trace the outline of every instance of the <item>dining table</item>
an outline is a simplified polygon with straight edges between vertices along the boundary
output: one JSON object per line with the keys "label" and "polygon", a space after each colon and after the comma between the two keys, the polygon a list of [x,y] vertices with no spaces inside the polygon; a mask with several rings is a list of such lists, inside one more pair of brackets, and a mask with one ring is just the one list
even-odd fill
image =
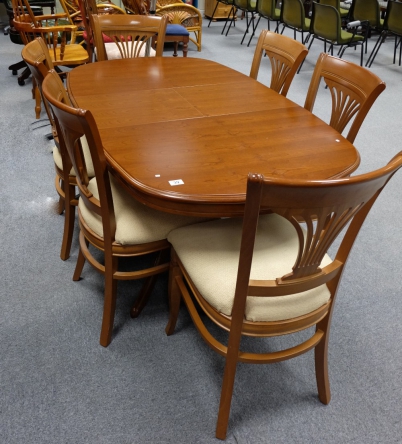
{"label": "dining table", "polygon": [[197,58],[146,57],[142,58],[110,60],[88,64],[74,68],[68,75],[67,88],[73,105],[91,112],[97,124],[109,169],[135,199],[153,208],[176,214],[211,217],[228,217],[241,216],[244,211],[247,177],[249,173],[261,174],[265,177],[310,180],[334,179],[350,175],[359,166],[360,156],[355,147],[328,124],[299,105],[245,74],[213,61]]}

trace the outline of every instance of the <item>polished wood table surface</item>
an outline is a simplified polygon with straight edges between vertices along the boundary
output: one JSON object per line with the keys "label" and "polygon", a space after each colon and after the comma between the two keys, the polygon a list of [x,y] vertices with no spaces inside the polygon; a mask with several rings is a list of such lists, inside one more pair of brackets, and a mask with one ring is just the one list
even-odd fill
{"label": "polished wood table surface", "polygon": [[234,216],[243,214],[247,175],[251,172],[273,177],[322,180],[352,173],[359,165],[360,157],[353,145],[325,123],[303,108],[256,81],[232,69],[208,60],[192,58],[166,58],[162,57],[107,61],[89,64],[75,68],[68,76],[68,90],[75,105],[91,111],[97,122],[110,170],[125,183],[134,197],[152,207],[174,213],[214,216]]}

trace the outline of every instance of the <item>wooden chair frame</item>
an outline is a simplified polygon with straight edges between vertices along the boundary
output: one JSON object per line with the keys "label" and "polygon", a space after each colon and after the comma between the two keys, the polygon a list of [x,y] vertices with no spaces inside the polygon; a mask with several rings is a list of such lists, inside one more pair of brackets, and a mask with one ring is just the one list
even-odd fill
{"label": "wooden chair frame", "polygon": [[312,112],[321,80],[323,78],[331,93],[332,101],[332,109],[330,125],[340,133],[341,133],[352,118],[354,118],[346,138],[353,143],[360,128],[369,110],[377,98],[386,87],[385,83],[377,76],[373,73],[365,68],[339,58],[328,55],[330,54],[321,53],[316,64],[307,94],[304,108]]}
{"label": "wooden chair frame", "polygon": [[[65,213],[63,236],[60,255],[61,259],[64,260],[69,259],[75,222],[75,208],[78,203],[75,193],[77,183],[74,175],[67,174],[55,164],[56,175],[55,178],[55,187],[59,197],[59,214]],[[59,140],[53,115],[48,103],[43,96],[42,86],[43,82],[49,71],[54,69],[47,47],[43,39],[39,37],[25,45],[22,51],[22,57],[26,62],[38,87],[48,117],[52,128],[52,133],[56,148],[60,150]],[[59,73],[62,77],[65,73]],[[67,199],[66,196],[66,186],[67,188]]]}
{"label": "wooden chair frame", "polygon": [[[210,347],[226,359],[216,433],[216,438],[225,439],[227,430],[237,362],[260,364],[280,362],[300,355],[310,350],[315,349],[315,366],[318,395],[321,402],[328,405],[331,397],[327,361],[330,325],[339,284],[348,257],[357,235],[369,211],[382,190],[393,175],[402,165],[402,151],[384,167],[376,171],[359,176],[337,180],[317,181],[306,181],[265,178],[257,174],[248,174],[247,197],[242,232],[237,280],[231,317],[221,314],[203,299],[183,265],[177,253],[173,250],[169,277],[170,319],[165,331],[169,335],[173,333],[178,317],[181,299],[183,299],[198,331]],[[299,252],[292,270],[287,274],[274,280],[252,280],[250,274],[259,214],[268,210],[287,219],[295,228],[299,241]],[[327,303],[310,313],[283,321],[253,322],[246,320],[245,311],[248,296],[269,298],[300,293],[326,284],[331,296]],[[239,349],[242,335],[267,337],[294,333],[315,326],[315,333],[307,340],[289,349],[266,353],[243,352]],[[207,329],[198,313],[197,304],[215,324],[230,332],[227,346],[217,341]],[[334,260],[328,265],[321,268],[320,264],[328,249],[337,237],[342,238]],[[300,221],[304,222],[306,233],[301,230]]]}
{"label": "wooden chair frame", "polygon": [[307,48],[301,43],[286,36],[265,30],[262,30],[256,47],[250,73],[250,77],[257,79],[262,58],[264,52],[270,58],[272,72],[271,79],[270,88],[285,96],[286,96],[292,81],[298,69],[306,57],[308,52]]}
{"label": "wooden chair frame", "polygon": [[[73,165],[77,175],[77,185],[80,191],[80,198],[90,210],[102,217],[103,237],[99,236],[87,226],[79,210],[80,240],[80,250],[74,275],[72,280],[79,280],[86,260],[99,272],[105,276],[105,288],[104,307],[100,341],[101,346],[107,347],[111,342],[116,302],[117,281],[147,278],[131,312],[132,317],[138,316],[145,304],[153,287],[156,276],[169,268],[168,254],[170,246],[166,239],[158,241],[135,245],[122,245],[115,242],[116,223],[108,169],[101,139],[94,119],[90,111],[73,108],[64,88],[55,71],[51,71],[43,82],[43,94],[48,101],[53,113],[59,138],[65,177],[65,183],[68,183],[68,173]],[[122,257],[147,255],[153,253],[158,253],[153,265],[145,269],[133,271],[118,271],[118,258]],[[93,161],[99,194],[99,199],[95,198],[88,188],[89,178],[87,172],[81,144],[81,138],[84,134],[87,140]],[[88,248],[89,244],[104,252],[104,263],[100,263],[91,253]],[[70,197],[74,189],[68,185],[66,189],[66,199]]]}

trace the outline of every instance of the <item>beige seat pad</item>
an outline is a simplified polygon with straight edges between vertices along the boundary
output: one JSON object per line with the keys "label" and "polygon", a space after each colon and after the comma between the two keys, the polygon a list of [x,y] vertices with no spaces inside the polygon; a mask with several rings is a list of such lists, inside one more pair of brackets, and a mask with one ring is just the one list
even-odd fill
{"label": "beige seat pad", "polygon": [[[132,198],[117,182],[110,174],[110,179],[116,222],[115,242],[124,245],[134,245],[166,239],[171,230],[190,224],[201,222],[208,219],[190,217],[171,214],[155,210],[144,205]],[[103,237],[103,229],[101,217],[87,208],[82,200],[83,199],[79,199],[79,208],[81,215],[88,226],[99,236]],[[95,177],[89,181],[88,188],[96,198],[100,198]]]}
{"label": "beige seat pad", "polygon": [[[83,151],[85,161],[87,168],[88,177],[95,177],[94,169],[86,137],[82,135],[81,139],[81,143]],[[63,166],[62,159],[59,149],[55,146],[53,149],[53,158],[55,163],[60,170],[63,170]],[[69,175],[76,176],[74,169],[72,168]]]}
{"label": "beige seat pad", "polygon": [[[215,308],[220,312],[227,315],[231,315],[236,283],[241,238],[242,224],[242,219],[221,219],[174,230],[169,234],[168,239],[172,244],[189,275],[202,296]],[[298,238],[295,230],[290,222],[276,214],[260,216],[257,233],[250,279],[261,279],[272,280],[291,272],[298,253]],[[325,304],[329,299],[330,293],[327,287],[323,285],[315,289],[293,295],[270,298],[254,297],[248,297],[246,308],[246,319],[252,321],[274,321],[288,319],[306,314]],[[322,266],[330,264],[331,260],[327,254],[322,262]]]}

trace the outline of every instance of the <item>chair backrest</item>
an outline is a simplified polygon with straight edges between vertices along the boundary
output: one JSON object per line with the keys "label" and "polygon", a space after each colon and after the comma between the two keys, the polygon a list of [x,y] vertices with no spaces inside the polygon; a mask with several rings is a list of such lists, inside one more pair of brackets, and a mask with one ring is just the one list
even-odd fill
{"label": "chair backrest", "polygon": [[353,20],[361,20],[359,21],[367,20],[370,22],[370,26],[375,27],[381,27],[381,14],[379,5],[378,0],[353,0],[350,9],[350,18],[353,22]]}
{"label": "chair backrest", "polygon": [[[244,310],[247,296],[282,296],[300,293],[327,284],[332,296],[330,304],[335,297],[338,284],[345,264],[356,237],[369,211],[382,190],[393,175],[402,165],[402,151],[384,167],[363,175],[336,180],[310,181],[266,178],[256,174],[248,174],[247,193],[235,298],[232,313],[232,326],[235,318],[241,322],[244,318]],[[259,213],[269,208],[273,212],[288,220],[294,227],[298,237],[299,251],[292,268],[288,273],[273,280],[249,280]],[[314,326],[330,307],[326,305],[302,319],[298,318],[292,324],[286,325],[286,331],[292,330],[297,331],[307,321]],[[332,262],[321,268],[321,262],[336,238],[340,238],[339,247]],[[278,329],[278,323],[273,327]]]}
{"label": "chair backrest", "polygon": [[287,25],[296,28],[303,28],[305,20],[305,11],[304,6],[302,0],[283,0],[281,10],[281,21]]}
{"label": "chair backrest", "polygon": [[[132,58],[146,55],[146,48],[150,46],[153,40],[157,37],[156,56],[162,56],[167,23],[169,17],[161,17],[141,15],[124,14],[126,15],[91,15],[90,17],[94,34],[94,38],[98,61],[107,60],[108,58],[104,41],[104,35],[112,39],[117,48],[121,58]],[[111,46],[114,43],[106,43]]]}
{"label": "chair backrest", "polygon": [[387,9],[384,22],[384,29],[389,30],[394,33],[398,35],[402,35],[402,2],[399,1],[389,0],[387,4]]}
{"label": "chair backrest", "polygon": [[49,108],[47,101],[43,99],[42,84],[44,79],[50,70],[54,69],[54,67],[47,47],[44,41],[40,36],[25,45],[21,52],[23,60],[27,63],[33,77],[40,92],[44,106],[52,128],[52,132],[56,145],[58,145],[58,140],[57,133],[53,116]]}
{"label": "chair backrest", "polygon": [[313,74],[307,94],[304,107],[310,111],[314,110],[313,109],[319,86],[322,77],[331,93],[332,101],[332,110],[330,124],[336,130],[341,133],[354,116],[354,118],[346,138],[353,143],[358,132],[368,112],[376,99],[386,87],[385,83],[377,76],[367,69],[345,60],[322,53],[319,57],[316,65]]}
{"label": "chair backrest", "polygon": [[308,51],[306,47],[301,43],[289,37],[266,30],[262,30],[255,51],[250,73],[250,77],[257,79],[258,74],[264,50],[270,60],[272,72],[271,79],[270,88],[283,95],[286,96],[292,81],[299,67],[307,55]]}
{"label": "chair backrest", "polygon": [[276,19],[275,8],[276,10],[276,0],[258,0],[257,3],[257,11],[262,17]]}
{"label": "chair backrest", "polygon": [[[101,216],[105,243],[114,241],[114,237],[116,224],[108,170],[101,140],[96,123],[90,111],[74,108],[71,104],[64,87],[56,72],[52,70],[45,78],[42,85],[43,93],[53,113],[59,138],[60,147],[63,163],[63,171],[70,171],[72,165],[76,173],[76,179],[81,199],[88,209]],[[87,168],[80,138],[85,135],[87,141],[95,172],[97,189],[99,194],[99,198],[95,197],[90,189]]]}
{"label": "chair backrest", "polygon": [[150,4],[148,1],[140,0],[122,0],[122,2],[127,12],[132,14],[143,15],[148,15],[150,8]]}
{"label": "chair backrest", "polygon": [[328,5],[321,1],[319,2],[321,3],[313,2],[310,32],[315,35],[324,39],[337,43],[341,34],[341,18],[339,10],[335,6]]}

